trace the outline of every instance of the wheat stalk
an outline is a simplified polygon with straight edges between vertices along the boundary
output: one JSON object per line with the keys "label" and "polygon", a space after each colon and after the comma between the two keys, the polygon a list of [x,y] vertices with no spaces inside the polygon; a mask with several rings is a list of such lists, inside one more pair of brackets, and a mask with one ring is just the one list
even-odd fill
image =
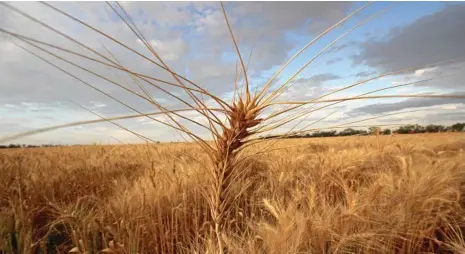
{"label": "wheat stalk", "polygon": [[[353,97],[332,99],[322,99],[328,96],[384,77],[400,74],[422,68],[453,63],[464,59],[458,59],[418,66],[381,74],[375,77],[360,81],[308,101],[276,101],[287,86],[306,68],[338,41],[354,30],[386,11],[386,8],[357,24],[332,41],[322,50],[274,90],[270,92],[274,80],[300,55],[313,44],[325,35],[348,20],[371,4],[370,2],[345,17],[327,29],[307,44],[293,56],[255,93],[251,92],[247,72],[247,67],[244,61],[223,4],[221,6],[227,28],[239,60],[240,71],[236,77],[233,101],[228,103],[170,68],[142,34],[124,8],[117,2],[117,7],[107,3],[110,8],[128,27],[158,61],[157,62],[89,24],[47,3],[42,3],[53,10],[96,32],[151,63],[169,73],[176,82],[171,82],[139,73],[124,65],[107,49],[113,60],[74,38],[3,2],[2,5],[80,46],[96,56],[90,56],[25,35],[0,28],[0,32],[8,35],[56,59],[67,63],[79,69],[108,82],[149,103],[159,110],[158,112],[144,113],[121,101],[100,89],[78,77],[70,71],[65,69],[25,47],[15,43],[19,47],[42,60],[53,67],[137,113],[137,114],[109,118],[96,114],[101,119],[76,122],[44,128],[0,138],[0,143],[35,134],[73,126],[103,122],[109,122],[145,140],[154,141],[129,129],[113,121],[141,117],[146,117],[187,135],[204,149],[210,160],[208,170],[209,187],[205,192],[213,222],[219,254],[226,249],[223,237],[229,207],[239,194],[232,189],[238,181],[246,180],[241,174],[244,166],[242,152],[246,148],[260,141],[253,138],[259,134],[277,129],[282,126],[339,103],[356,100],[395,98],[441,98],[464,99],[465,95],[398,95],[366,96],[366,95],[393,88],[428,81],[443,77],[438,77],[380,89]],[[76,63],[61,55],[52,52],[45,47],[56,49],[63,53],[67,53],[127,74],[142,92],[142,94],[94,71]],[[183,104],[186,108],[170,109],[155,100],[143,89],[143,84],[147,84]],[[190,130],[178,120],[174,116],[198,125],[212,134],[213,142],[211,143]],[[304,119],[285,134],[275,138],[277,139],[311,130],[309,127],[329,117],[333,112],[297,131],[292,131]],[[207,126],[182,115],[186,111],[196,111],[208,120]],[[192,102],[186,100],[168,91],[164,86],[182,88]],[[345,128],[352,124],[393,114],[379,116],[334,126],[327,128]],[[285,105],[285,108],[274,112],[267,116],[263,113],[277,105]],[[204,101],[204,95],[218,104],[217,108],[207,106]],[[319,108],[296,110],[310,104],[327,104]],[[241,92],[237,85],[238,75],[242,74],[244,85]],[[152,115],[161,115],[166,117],[167,121],[160,121]],[[277,120],[278,115],[285,118]],[[221,116],[227,120],[221,121]]]}

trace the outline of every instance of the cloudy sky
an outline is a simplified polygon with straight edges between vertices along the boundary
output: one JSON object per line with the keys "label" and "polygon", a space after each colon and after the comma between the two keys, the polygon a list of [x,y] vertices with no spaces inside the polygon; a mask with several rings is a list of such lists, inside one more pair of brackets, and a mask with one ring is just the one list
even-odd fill
{"label": "cloudy sky", "polygon": [[[43,4],[19,2],[0,5],[0,103],[0,137],[44,127],[78,121],[98,119],[95,115],[76,105],[80,105],[106,117],[127,115],[135,112],[85,84],[91,84],[142,113],[158,111],[153,105],[115,85],[117,83],[133,90],[139,89],[130,76],[113,68],[37,43],[39,41],[58,46],[97,59],[102,58],[39,23],[46,24],[111,59],[116,59],[129,70],[155,78],[172,81],[170,75],[150,62],[98,33]],[[402,94],[465,94],[465,49],[465,4],[438,2],[381,2],[370,5],[324,36],[310,47],[282,72],[272,87],[280,85],[339,36],[344,35],[299,74],[278,100],[307,101],[360,81],[386,73],[409,68],[407,72],[384,77],[331,95],[327,99],[357,96],[381,88],[400,85],[371,95]],[[220,98],[230,100],[234,86],[237,58],[220,6],[219,2],[125,2],[121,4],[147,40],[171,68]],[[226,2],[225,7],[233,30],[244,58],[248,65],[248,77],[253,88],[259,88],[296,52],[323,31],[366,3],[354,2]],[[363,125],[411,123],[427,124],[431,123],[450,124],[465,120],[465,103],[464,99],[397,98],[349,101],[313,112],[305,118],[298,119],[301,128],[329,114],[334,113],[311,127],[325,127],[344,124],[386,114],[417,110],[409,113],[393,115],[357,123]],[[51,4],[110,36],[156,62],[155,58],[128,27],[105,2],[63,2]],[[109,123],[100,123],[62,129],[18,139],[18,143],[48,143],[61,144],[90,143],[141,142],[136,136]],[[119,121],[121,125],[153,139],[163,141],[182,140],[178,133],[163,125],[146,118],[139,118]],[[169,109],[183,108],[182,104],[163,92],[145,83],[144,87],[151,96]],[[159,84],[168,91],[189,101],[187,95],[180,88]],[[14,37],[11,33],[23,35],[36,40],[27,43]],[[190,119],[201,122],[200,115],[191,112],[182,114]],[[207,135],[203,128],[193,125],[187,125],[200,135]],[[295,121],[276,130],[283,132],[296,125]],[[50,54],[51,53],[75,64],[74,66]],[[410,84],[414,82],[438,77],[442,78]],[[427,65],[456,59],[445,64]],[[93,71],[99,77],[75,66]],[[49,64],[36,56],[41,57],[56,66]],[[159,121],[167,119],[160,116]]]}

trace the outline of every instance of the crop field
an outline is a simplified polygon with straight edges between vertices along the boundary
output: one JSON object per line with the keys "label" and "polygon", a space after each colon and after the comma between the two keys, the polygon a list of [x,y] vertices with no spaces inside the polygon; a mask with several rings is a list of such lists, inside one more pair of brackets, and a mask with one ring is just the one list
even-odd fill
{"label": "crop field", "polygon": [[[465,253],[465,245],[462,231],[465,227],[465,161],[464,157],[465,137],[464,133],[439,133],[431,134],[360,136],[269,141],[247,148],[241,158],[240,181],[235,181],[228,194],[233,196],[222,212],[224,227],[221,235],[228,253],[418,253],[422,252],[451,253]],[[194,144],[182,143],[163,143],[147,145],[87,146],[20,149],[4,149],[0,151],[0,249],[2,253],[95,253],[105,252],[124,253],[213,253],[217,252],[215,231],[207,198],[210,184],[207,157],[201,148]],[[255,156],[246,156],[252,149]]]}
{"label": "crop field", "polygon": [[155,254],[200,253],[204,254],[397,253],[465,253],[465,92],[463,85],[465,70],[464,4],[361,2],[180,3],[154,2],[149,4],[132,2],[76,3],[0,3],[0,208],[0,254],[102,253]]}

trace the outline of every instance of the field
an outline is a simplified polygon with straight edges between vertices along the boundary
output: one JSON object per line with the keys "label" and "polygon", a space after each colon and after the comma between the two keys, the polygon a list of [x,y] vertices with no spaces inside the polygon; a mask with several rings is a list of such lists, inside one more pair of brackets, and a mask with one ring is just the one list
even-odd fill
{"label": "field", "polygon": [[[271,141],[251,149],[268,149],[259,156],[244,157],[247,162],[241,172],[245,176],[234,188],[235,196],[225,215],[227,227],[223,236],[228,253],[417,253],[421,252],[464,253],[465,249],[462,233],[465,199],[465,162],[464,158],[465,138],[464,133],[440,133],[407,135],[348,137],[282,140],[276,143]],[[1,236],[0,249],[5,253],[78,253],[97,253],[101,250],[122,253],[215,253],[214,233],[208,205],[204,197],[206,186],[205,154],[194,144],[172,144],[148,145],[86,146],[3,150],[0,154],[0,230]]]}

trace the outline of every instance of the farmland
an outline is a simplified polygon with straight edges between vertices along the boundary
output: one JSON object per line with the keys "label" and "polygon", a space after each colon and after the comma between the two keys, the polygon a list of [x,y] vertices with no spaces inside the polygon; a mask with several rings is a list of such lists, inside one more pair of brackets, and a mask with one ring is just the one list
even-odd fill
{"label": "farmland", "polygon": [[[267,141],[247,148],[242,157],[241,181],[237,181],[230,192],[234,197],[223,215],[225,226],[222,238],[229,253],[395,253],[443,252],[464,253],[465,247],[462,232],[465,221],[465,162],[464,157],[465,133],[437,133],[429,134],[362,136]],[[206,196],[209,168],[205,152],[195,144],[183,143],[162,143],[146,145],[86,146],[19,149],[4,149],[0,151],[0,249],[7,253],[66,253],[72,251],[79,253],[96,253],[102,250],[123,253],[216,253],[214,227]]]}

